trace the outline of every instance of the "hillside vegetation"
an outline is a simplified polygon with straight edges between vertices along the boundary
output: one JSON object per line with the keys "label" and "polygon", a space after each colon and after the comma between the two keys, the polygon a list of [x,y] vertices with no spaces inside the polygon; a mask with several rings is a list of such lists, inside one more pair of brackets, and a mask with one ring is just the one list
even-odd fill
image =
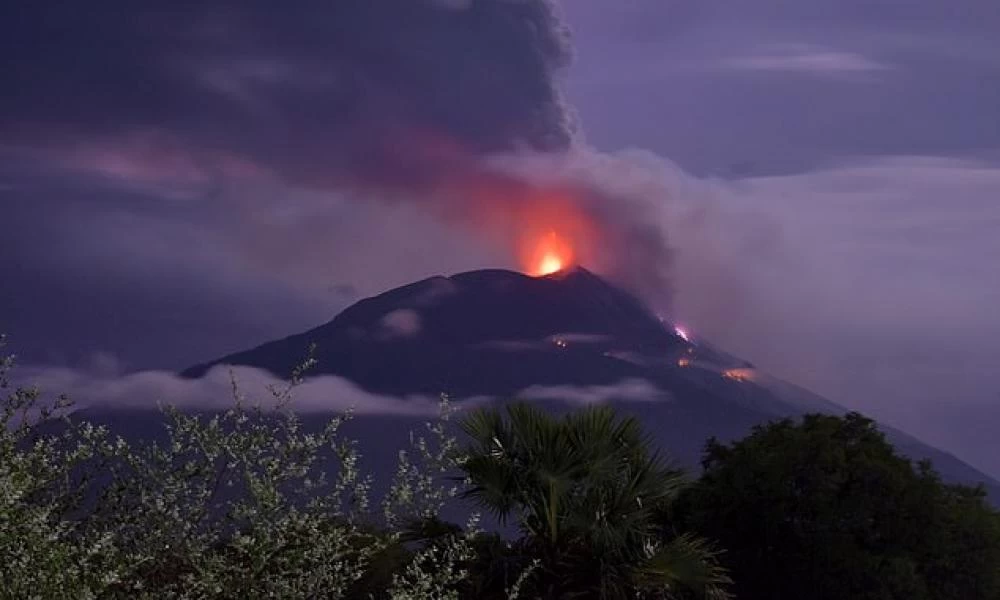
{"label": "hillside vegetation", "polygon": [[[304,427],[292,400],[304,370],[297,370],[286,388],[268,390],[267,404],[250,400],[233,381],[233,405],[225,412],[203,416],[164,408],[165,441],[129,442],[105,429],[74,418],[66,398],[46,399],[39,391],[11,385],[9,356],[0,363],[0,597],[13,599],[184,598],[420,599],[567,598],[935,599],[1000,599],[1000,515],[987,503],[983,490],[943,484],[928,463],[914,465],[899,456],[870,420],[854,413],[844,418],[818,415],[760,426],[745,439],[729,445],[708,441],[702,477],[691,480],[654,449],[640,422],[599,406],[556,417],[521,402],[458,417],[444,401],[441,416],[401,450],[395,473],[361,473],[361,444],[342,435],[344,416],[331,419],[319,430]],[[442,508],[453,502],[479,512],[499,529],[486,532],[475,515],[461,525],[441,520]],[[391,481],[387,494],[372,492],[376,481]]]}

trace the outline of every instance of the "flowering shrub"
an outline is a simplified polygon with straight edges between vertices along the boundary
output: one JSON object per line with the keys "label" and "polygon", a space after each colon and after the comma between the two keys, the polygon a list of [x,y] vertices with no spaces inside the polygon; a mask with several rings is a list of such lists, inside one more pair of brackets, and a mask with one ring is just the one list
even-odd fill
{"label": "flowering shrub", "polygon": [[[408,542],[407,531],[416,523],[434,518],[446,500],[458,493],[458,487],[438,484],[457,459],[455,440],[446,434],[447,404],[438,423],[429,424],[430,438],[413,437],[413,453],[400,451],[398,469],[379,511],[371,510],[371,477],[359,472],[357,444],[339,433],[347,415],[330,419],[319,432],[307,433],[291,405],[293,392],[311,361],[296,371],[287,387],[270,389],[269,409],[248,400],[233,380],[233,405],[221,414],[201,415],[165,408],[166,442],[129,443],[105,429],[73,418],[65,397],[46,402],[39,390],[12,386],[9,377],[14,359],[6,356],[0,364],[0,574],[2,597],[23,599],[152,598],[456,598],[472,549],[475,526],[453,531],[426,543]],[[368,576],[381,561],[391,561],[394,571],[382,584]]]}

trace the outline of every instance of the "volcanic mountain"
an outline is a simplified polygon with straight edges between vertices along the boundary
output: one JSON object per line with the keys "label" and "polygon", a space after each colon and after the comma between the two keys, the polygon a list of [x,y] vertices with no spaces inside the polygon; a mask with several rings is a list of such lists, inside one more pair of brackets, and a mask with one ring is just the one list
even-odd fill
{"label": "volcanic mountain", "polygon": [[[579,402],[605,401],[641,418],[663,449],[683,464],[696,466],[706,439],[713,436],[727,441],[747,434],[752,426],[777,418],[792,417],[809,412],[843,413],[847,410],[806,390],[764,374],[752,365],[688,335],[654,314],[639,299],[580,267],[543,277],[532,277],[506,270],[481,270],[451,276],[430,278],[360,301],[317,328],[186,369],[182,375],[197,379],[219,364],[256,367],[282,377],[288,376],[314,343],[317,363],[310,375],[338,375],[373,393],[400,396],[448,394],[456,403],[468,398],[527,398],[560,410]],[[889,427],[882,427],[899,449],[913,459],[930,458],[946,480],[967,483],[985,483],[994,501],[1000,498],[1000,484],[954,457]]]}

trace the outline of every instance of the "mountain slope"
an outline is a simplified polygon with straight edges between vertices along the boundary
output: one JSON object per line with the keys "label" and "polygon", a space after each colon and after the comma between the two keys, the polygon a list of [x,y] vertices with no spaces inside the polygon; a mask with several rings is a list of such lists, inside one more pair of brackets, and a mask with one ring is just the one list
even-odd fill
{"label": "mountain slope", "polygon": [[[529,397],[561,409],[565,400],[601,397],[642,418],[664,448],[684,464],[696,465],[706,438],[732,439],[745,435],[754,424],[810,412],[844,413],[846,409],[794,385],[776,379],[702,341],[689,339],[650,311],[634,297],[583,268],[538,278],[504,270],[485,270],[423,280],[356,303],[319,328],[186,369],[182,375],[196,379],[216,365],[245,365],[286,377],[303,358],[309,346],[315,343],[318,366],[310,373],[343,376],[371,392],[401,396],[447,394],[458,400],[473,397]],[[947,480],[970,483],[985,482],[994,500],[1000,497],[1000,484],[955,458],[891,428],[883,428],[898,447],[914,459],[931,458]]]}

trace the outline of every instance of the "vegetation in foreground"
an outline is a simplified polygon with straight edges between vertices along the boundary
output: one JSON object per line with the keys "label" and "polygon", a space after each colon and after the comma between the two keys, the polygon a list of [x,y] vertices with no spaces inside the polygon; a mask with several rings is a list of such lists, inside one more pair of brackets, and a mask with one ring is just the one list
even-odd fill
{"label": "vegetation in foreground", "polygon": [[679,523],[717,541],[727,550],[721,561],[731,570],[737,597],[752,600],[810,599],[821,600],[947,600],[1000,598],[1000,514],[988,502],[984,489],[943,483],[927,461],[915,465],[897,454],[873,421],[856,414],[844,416],[807,415],[798,423],[786,420],[758,427],[745,439],[728,445],[710,440],[704,456],[702,477],[685,491],[672,516]]}
{"label": "vegetation in foreground", "polygon": [[[449,408],[400,457],[389,491],[374,503],[373,477],[360,473],[358,445],[340,434],[345,417],[332,419],[320,431],[308,432],[289,404],[303,371],[297,371],[287,388],[269,390],[270,410],[246,398],[234,381],[233,408],[209,417],[165,409],[166,442],[133,444],[67,414],[65,398],[45,402],[38,390],[12,387],[8,378],[13,360],[0,361],[0,596],[4,598],[340,598],[349,599],[638,598],[657,599],[738,598],[903,599],[1000,598],[1000,515],[988,505],[982,490],[943,484],[927,463],[915,466],[897,455],[872,422],[860,416],[808,416],[799,424],[787,420],[756,428],[748,438],[728,445],[709,441],[702,478],[690,483],[653,449],[637,420],[617,416],[610,408],[591,408],[557,418],[524,404],[474,412],[460,421],[466,445],[448,434]],[[461,526],[441,521],[440,512],[448,502],[462,502],[485,512],[501,525],[503,534],[481,532],[474,517]]]}

